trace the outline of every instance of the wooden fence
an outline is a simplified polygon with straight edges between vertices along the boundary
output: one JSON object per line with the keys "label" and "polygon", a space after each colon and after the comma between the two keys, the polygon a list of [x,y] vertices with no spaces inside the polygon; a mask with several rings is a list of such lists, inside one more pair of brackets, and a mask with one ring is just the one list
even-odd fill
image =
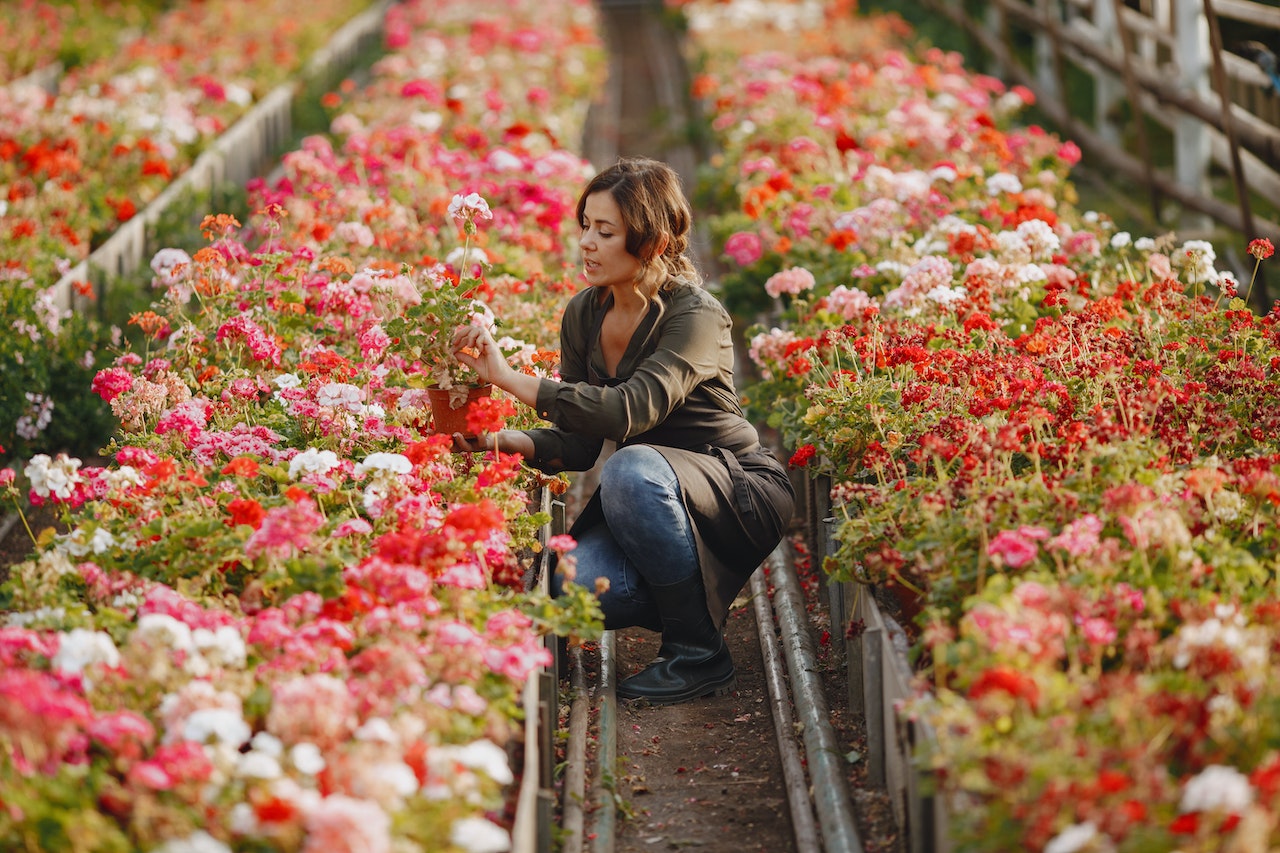
{"label": "wooden fence", "polygon": [[[1274,50],[1280,35],[1280,5],[1241,0],[926,0],[926,4],[963,29],[992,59],[994,75],[1032,89],[1042,112],[1082,148],[1092,166],[1119,174],[1149,189],[1155,221],[1164,222],[1167,203],[1191,214],[1182,219],[1182,230],[1203,230],[1213,221],[1235,233],[1225,249],[1242,277],[1252,271],[1252,259],[1244,259],[1244,249],[1251,240],[1262,236],[1280,244],[1280,226],[1257,210],[1259,200],[1267,200],[1272,217],[1280,197],[1280,78],[1263,70],[1267,55],[1255,53],[1256,46]],[[1092,116],[1074,115],[1068,96],[1081,71],[1092,81]],[[1147,126],[1152,123],[1168,131],[1172,141],[1172,163],[1164,166]],[[1271,307],[1264,282],[1254,288],[1254,307],[1263,312]],[[1229,188],[1213,176],[1229,177]]]}

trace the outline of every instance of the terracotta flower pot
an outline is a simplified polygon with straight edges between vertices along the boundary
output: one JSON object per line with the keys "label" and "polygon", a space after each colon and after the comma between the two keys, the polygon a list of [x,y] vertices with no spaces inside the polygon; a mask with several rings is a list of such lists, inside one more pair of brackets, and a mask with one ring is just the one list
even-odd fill
{"label": "terracotta flower pot", "polygon": [[473,403],[480,399],[491,396],[493,386],[489,384],[468,387],[466,399],[456,409],[452,404],[450,390],[431,386],[427,390],[432,411],[433,431],[439,434],[461,433],[467,438],[474,436],[467,426],[467,416]]}

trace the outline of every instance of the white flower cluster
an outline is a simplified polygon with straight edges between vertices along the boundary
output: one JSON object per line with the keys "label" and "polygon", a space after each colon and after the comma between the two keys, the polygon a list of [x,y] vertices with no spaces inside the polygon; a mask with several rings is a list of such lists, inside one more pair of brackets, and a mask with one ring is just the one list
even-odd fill
{"label": "white flower cluster", "polygon": [[815,0],[805,0],[801,2],[767,2],[763,0],[733,0],[727,3],[701,4],[687,8],[689,30],[697,33],[712,32],[730,28],[774,28],[786,32],[815,29],[823,27],[824,4]]}
{"label": "white flower cluster", "polygon": [[85,668],[95,664],[101,664],[108,667],[115,667],[119,665],[120,659],[119,653],[110,635],[103,631],[93,631],[81,628],[76,628],[68,632],[61,634],[59,638],[59,647],[51,663],[54,669],[67,674],[81,674]]}
{"label": "white flower cluster", "polygon": [[243,637],[235,627],[226,625],[214,629],[204,628],[193,629],[185,623],[167,614],[149,613],[140,617],[129,642],[138,642],[180,653],[185,671],[196,677],[208,676],[216,666],[240,670],[246,665],[247,651]]}
{"label": "white flower cluster", "polygon": [[54,459],[45,454],[36,454],[31,459],[25,469],[25,474],[31,484],[32,491],[41,498],[70,499],[74,488],[83,481],[78,472],[82,464],[80,460],[60,454]]}
{"label": "white flower cluster", "polygon": [[1243,615],[1232,605],[1218,605],[1214,616],[1197,623],[1187,623],[1180,627],[1174,639],[1173,665],[1179,669],[1186,669],[1200,651],[1213,648],[1223,649],[1232,653],[1246,671],[1260,678],[1268,671],[1269,665],[1268,643],[1262,630],[1248,625]]}
{"label": "white flower cluster", "polygon": [[1221,765],[1210,765],[1185,784],[1179,807],[1183,813],[1196,812],[1218,812],[1226,814],[1240,814],[1254,802],[1254,790],[1247,777],[1234,768]]}
{"label": "white flower cluster", "polygon": [[305,474],[316,474],[323,475],[340,465],[340,461],[334,451],[308,448],[292,458],[289,467],[289,477],[295,481]]}
{"label": "white flower cluster", "polygon": [[409,473],[414,469],[410,460],[404,454],[384,452],[370,453],[362,462],[356,464],[354,468],[354,474],[358,477],[370,472],[374,474],[400,475]]}
{"label": "white flower cluster", "polygon": [[153,849],[150,853],[232,853],[232,849],[203,830],[197,830],[188,836],[180,839],[172,839]]}
{"label": "white flower cluster", "polygon": [[1109,839],[1101,833],[1092,821],[1069,826],[1052,839],[1044,848],[1044,853],[1083,853],[1088,850],[1092,853],[1105,853],[1114,849]]}

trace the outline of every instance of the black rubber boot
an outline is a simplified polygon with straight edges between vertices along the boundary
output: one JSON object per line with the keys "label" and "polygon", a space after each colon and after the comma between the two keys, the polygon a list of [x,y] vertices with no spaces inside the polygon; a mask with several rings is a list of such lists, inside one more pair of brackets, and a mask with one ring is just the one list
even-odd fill
{"label": "black rubber boot", "polygon": [[644,699],[654,704],[672,704],[731,690],[735,682],[734,664],[722,634],[708,612],[701,578],[697,576],[677,583],[650,588],[662,622],[662,641],[657,657],[644,670],[619,682],[616,695],[626,699]]}

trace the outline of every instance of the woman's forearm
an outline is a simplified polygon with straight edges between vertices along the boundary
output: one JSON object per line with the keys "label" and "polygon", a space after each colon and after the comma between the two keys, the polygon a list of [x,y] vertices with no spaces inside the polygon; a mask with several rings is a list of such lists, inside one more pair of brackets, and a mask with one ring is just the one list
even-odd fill
{"label": "woman's forearm", "polygon": [[518,371],[511,368],[508,368],[499,375],[492,377],[493,384],[504,390],[529,407],[536,408],[538,395],[541,379]]}

